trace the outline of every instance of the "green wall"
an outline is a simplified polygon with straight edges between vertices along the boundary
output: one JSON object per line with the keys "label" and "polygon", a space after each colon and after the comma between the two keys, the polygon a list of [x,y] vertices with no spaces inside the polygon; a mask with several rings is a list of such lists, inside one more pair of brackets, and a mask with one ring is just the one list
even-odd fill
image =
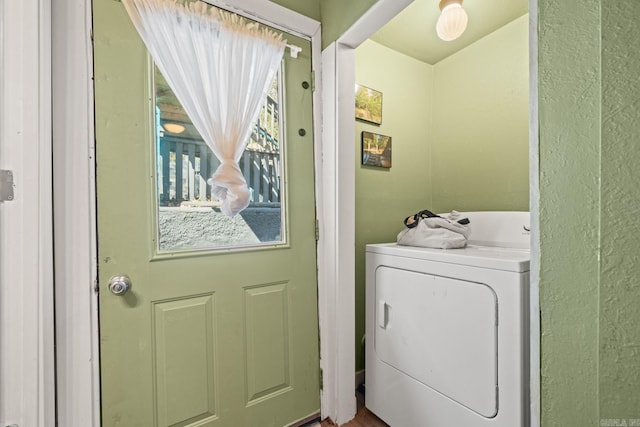
{"label": "green wall", "polygon": [[640,115],[638,111],[640,55],[640,4],[637,0],[601,1],[596,0],[559,2],[550,0],[539,0],[540,224],[540,264],[542,426],[598,426],[602,421],[640,419],[640,309],[640,265],[638,258],[640,227],[637,220],[640,176]]}
{"label": "green wall", "polygon": [[287,8],[295,11],[301,14],[316,20],[317,21],[321,21],[320,0],[270,0],[274,3],[278,4]]}
{"label": "green wall", "polygon": [[360,137],[363,130],[393,136],[392,168],[388,170],[356,166],[356,369],[364,369],[360,339],[365,332],[365,244],[394,241],[405,217],[422,209],[441,211],[456,210],[528,210],[528,84],[528,15],[525,15],[454,55],[434,65],[423,63],[369,40],[356,49],[356,82],[383,92],[383,122],[380,127],[356,121],[356,146],[360,163]]}
{"label": "green wall", "polygon": [[323,49],[331,43],[336,40],[362,16],[377,0],[321,0],[322,32],[322,47]]}
{"label": "green wall", "polygon": [[601,1],[602,73],[601,141],[600,274],[599,382],[600,388],[600,418],[627,418],[640,419],[640,226],[638,220],[640,209],[640,94],[640,12],[640,2],[636,0]]}
{"label": "green wall", "polygon": [[542,423],[544,427],[577,425],[584,426],[596,425],[598,409],[598,353],[597,348],[598,316],[599,138],[600,127],[599,56],[599,4],[597,0],[559,2],[539,0],[539,39],[540,202],[540,250],[541,362]]}
{"label": "green wall", "polygon": [[280,5],[321,22],[322,26],[321,32],[322,48],[323,49],[336,40],[362,16],[377,0],[351,0],[347,1],[341,0],[270,0]]}
{"label": "green wall", "polygon": [[336,40],[362,16],[377,0],[351,0],[347,1],[341,0],[270,0],[276,3],[309,17],[321,22],[322,26],[322,32],[321,36],[323,49],[331,43]]}
{"label": "green wall", "polygon": [[[363,369],[363,351],[360,341],[365,332],[365,295],[364,244],[393,241],[400,230],[404,227],[402,222],[405,217],[431,205],[431,182],[429,170],[431,127],[430,122],[433,93],[433,67],[371,41],[367,41],[356,49],[356,83],[383,92],[383,117],[381,126],[356,121],[357,136],[356,199],[356,364],[357,371]],[[360,139],[362,130],[392,136],[392,167],[388,169],[361,166]]]}
{"label": "green wall", "polygon": [[529,210],[529,188],[529,135],[528,130],[529,108],[528,13],[493,33],[434,65],[433,132],[432,150],[430,156],[433,181],[433,209],[441,212],[453,210]]}

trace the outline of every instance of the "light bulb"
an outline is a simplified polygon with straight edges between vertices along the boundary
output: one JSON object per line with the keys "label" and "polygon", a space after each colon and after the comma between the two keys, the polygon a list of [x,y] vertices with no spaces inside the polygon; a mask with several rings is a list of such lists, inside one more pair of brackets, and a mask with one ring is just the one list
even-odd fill
{"label": "light bulb", "polygon": [[436,31],[439,38],[445,41],[451,41],[459,37],[465,30],[467,25],[468,19],[467,15],[461,4],[457,2],[451,2],[442,7],[442,12],[436,24]]}

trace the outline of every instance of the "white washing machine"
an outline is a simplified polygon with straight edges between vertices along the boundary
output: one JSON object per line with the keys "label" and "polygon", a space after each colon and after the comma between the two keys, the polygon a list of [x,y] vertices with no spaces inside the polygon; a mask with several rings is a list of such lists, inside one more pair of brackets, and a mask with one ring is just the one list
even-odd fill
{"label": "white washing machine", "polygon": [[529,425],[528,372],[529,316],[528,312],[529,274],[529,212],[470,212],[462,214],[470,218],[471,234],[467,248],[446,250],[401,246],[394,244],[375,244],[366,246],[366,407],[392,427],[525,427]]}

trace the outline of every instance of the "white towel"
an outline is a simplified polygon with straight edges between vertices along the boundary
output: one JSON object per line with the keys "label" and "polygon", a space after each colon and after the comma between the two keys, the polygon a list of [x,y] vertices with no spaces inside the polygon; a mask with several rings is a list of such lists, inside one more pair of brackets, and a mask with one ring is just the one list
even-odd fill
{"label": "white towel", "polygon": [[447,249],[462,248],[466,246],[470,230],[468,225],[464,225],[456,222],[462,218],[458,212],[454,211],[445,217],[440,217],[420,218],[416,227],[403,229],[397,236],[397,243],[400,245]]}
{"label": "white towel", "polygon": [[463,236],[466,241],[469,235],[469,230],[467,226],[450,221],[444,218],[427,218],[420,221],[426,223],[427,227],[434,229],[438,229],[441,228],[446,229]]}

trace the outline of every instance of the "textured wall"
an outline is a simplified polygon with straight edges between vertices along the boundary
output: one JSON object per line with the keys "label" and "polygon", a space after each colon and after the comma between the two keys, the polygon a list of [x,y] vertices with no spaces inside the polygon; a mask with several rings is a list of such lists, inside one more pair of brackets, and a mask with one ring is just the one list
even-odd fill
{"label": "textured wall", "polygon": [[539,20],[540,144],[540,194],[541,260],[540,283],[542,322],[542,426],[593,425],[635,425],[640,419],[640,290],[639,227],[640,197],[640,81],[637,74],[640,69],[640,4],[637,0],[601,1],[596,0],[563,2],[540,0]]}
{"label": "textured wall", "polygon": [[595,426],[598,412],[598,360],[597,356],[598,318],[598,294],[599,160],[600,104],[599,31],[599,0],[573,0],[569,1],[539,0],[539,77],[540,163],[540,245],[541,365],[542,423],[543,427]]}
{"label": "textured wall", "polygon": [[600,223],[601,231],[599,337],[599,371],[600,419],[640,419],[640,175],[640,46],[640,1],[634,0],[603,1],[601,5],[602,26],[601,65],[602,87],[601,128],[602,132],[601,151],[601,190]]}
{"label": "textured wall", "polygon": [[439,211],[460,210],[529,210],[529,204],[529,135],[528,131],[529,107],[528,13],[434,65],[435,86],[433,102],[433,135],[431,159],[433,179],[433,208]]}
{"label": "textured wall", "polygon": [[[432,128],[430,124],[433,93],[432,66],[391,50],[372,41],[367,41],[356,50],[356,82],[383,92],[383,117],[381,127],[356,121],[356,141],[353,148],[357,148],[356,183],[356,370],[363,369],[363,350],[360,341],[365,331],[365,244],[394,241],[398,232],[403,228],[402,219],[431,205],[431,193],[429,141]],[[362,130],[392,136],[392,165],[391,170],[360,166],[360,137]]]}

